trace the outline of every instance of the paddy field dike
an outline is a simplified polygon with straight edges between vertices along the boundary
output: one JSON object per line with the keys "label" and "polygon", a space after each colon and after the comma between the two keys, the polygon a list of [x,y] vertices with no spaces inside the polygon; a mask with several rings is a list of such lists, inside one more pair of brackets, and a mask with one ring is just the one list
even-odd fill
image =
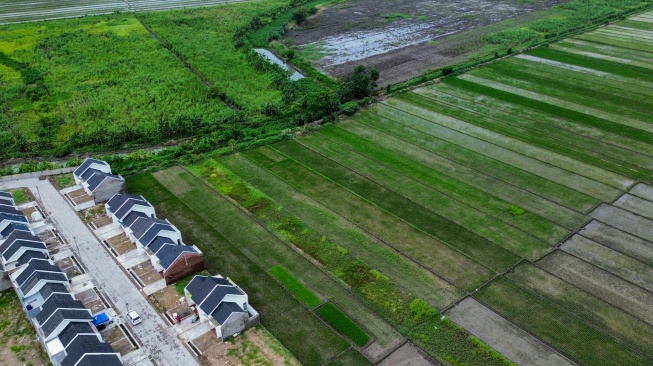
{"label": "paddy field dike", "polygon": [[524,364],[543,365],[652,365],[653,353],[653,135],[653,11],[537,49],[389,97],[340,122],[272,144],[186,166],[129,177],[129,192],[142,194],[179,226],[187,238],[203,250],[213,271],[227,273],[249,293],[252,304],[261,311],[263,324],[305,365],[383,363],[399,348],[429,363],[484,365]]}

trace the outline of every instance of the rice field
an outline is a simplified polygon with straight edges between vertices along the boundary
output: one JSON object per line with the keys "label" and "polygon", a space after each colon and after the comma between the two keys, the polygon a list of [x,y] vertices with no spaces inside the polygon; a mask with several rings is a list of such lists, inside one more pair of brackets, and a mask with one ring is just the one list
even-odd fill
{"label": "rice field", "polygon": [[[653,364],[653,187],[653,98],[653,11],[540,49],[533,50],[384,100],[336,124],[325,125],[311,133],[182,169],[175,168],[154,175],[168,190],[192,208],[254,262],[277,277],[297,298],[309,297],[312,309],[320,301],[337,306],[350,320],[343,329],[331,323],[342,336],[355,340],[349,352],[377,362],[404,340],[409,340],[442,364],[645,365]],[[359,342],[349,332],[353,323],[363,327]],[[273,273],[284,267],[283,280]]]}

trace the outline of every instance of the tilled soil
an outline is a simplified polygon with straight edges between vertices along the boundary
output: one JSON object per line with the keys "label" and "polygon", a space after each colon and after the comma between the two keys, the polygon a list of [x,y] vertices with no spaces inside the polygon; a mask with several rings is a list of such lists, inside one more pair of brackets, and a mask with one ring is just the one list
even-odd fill
{"label": "tilled soil", "polygon": [[[381,84],[400,82],[422,74],[426,69],[440,67],[462,61],[477,50],[481,39],[487,31],[477,29],[505,20],[519,17],[525,21],[533,17],[532,13],[564,2],[564,0],[527,1],[507,0],[462,0],[451,2],[428,0],[395,0],[391,1],[348,0],[321,11],[287,34],[287,40],[303,49],[310,59],[316,59],[315,65],[334,76],[340,77],[349,73],[355,65],[362,64],[378,68],[381,73]],[[476,29],[475,34],[463,37],[456,36],[472,29]]]}

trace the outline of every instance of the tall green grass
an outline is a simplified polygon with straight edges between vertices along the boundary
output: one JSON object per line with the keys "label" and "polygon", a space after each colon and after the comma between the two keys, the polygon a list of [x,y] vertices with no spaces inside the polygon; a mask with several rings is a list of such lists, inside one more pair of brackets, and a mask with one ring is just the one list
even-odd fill
{"label": "tall green grass", "polygon": [[282,266],[278,265],[270,269],[269,272],[302,302],[306,304],[310,308],[314,308],[322,302],[312,291],[307,288],[295,277]]}
{"label": "tall green grass", "polygon": [[318,315],[337,330],[344,335],[351,339],[354,343],[360,347],[363,346],[369,342],[370,338],[360,326],[352,321],[350,318],[331,303],[328,303],[317,310]]}

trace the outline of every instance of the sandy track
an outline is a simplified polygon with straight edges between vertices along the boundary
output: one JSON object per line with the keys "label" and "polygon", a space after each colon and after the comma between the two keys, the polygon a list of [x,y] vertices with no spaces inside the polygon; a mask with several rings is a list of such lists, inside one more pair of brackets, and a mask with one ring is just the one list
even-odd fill
{"label": "sandy track", "polygon": [[523,365],[558,366],[576,365],[549,346],[472,298],[467,298],[450,310],[447,315],[455,322],[490,346],[518,364]]}

